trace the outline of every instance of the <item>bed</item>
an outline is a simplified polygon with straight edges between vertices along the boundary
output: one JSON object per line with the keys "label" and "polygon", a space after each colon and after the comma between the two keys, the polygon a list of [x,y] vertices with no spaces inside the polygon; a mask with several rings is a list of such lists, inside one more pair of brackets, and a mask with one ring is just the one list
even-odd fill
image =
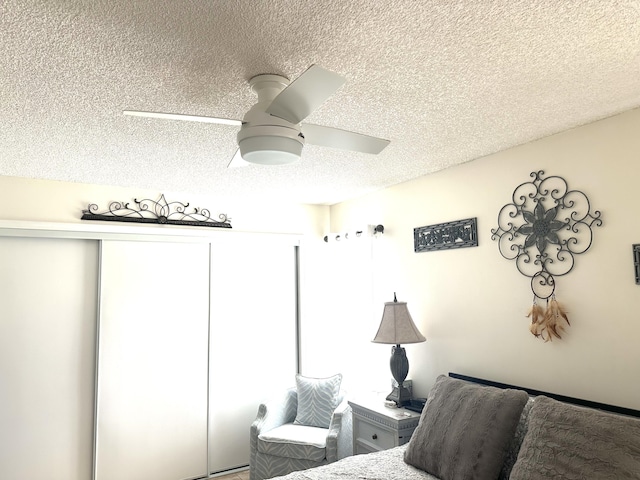
{"label": "bed", "polygon": [[[640,411],[487,380],[455,373],[439,377],[430,393],[418,427],[409,444],[383,451],[349,457],[330,464],[277,477],[281,480],[461,480],[467,478],[493,478],[519,480],[523,479],[564,478],[640,479]],[[511,415],[515,419],[514,426],[502,430],[500,416],[508,403],[496,407],[506,393],[519,400]],[[459,425],[458,439],[452,442],[456,421],[466,415],[467,419]],[[478,429],[469,424],[484,416],[490,418]],[[485,460],[495,454],[498,459],[491,459],[488,466],[477,460],[484,455]],[[504,431],[500,440],[496,440],[496,430]],[[475,443],[469,440],[481,430]],[[496,448],[487,450],[487,443]]]}

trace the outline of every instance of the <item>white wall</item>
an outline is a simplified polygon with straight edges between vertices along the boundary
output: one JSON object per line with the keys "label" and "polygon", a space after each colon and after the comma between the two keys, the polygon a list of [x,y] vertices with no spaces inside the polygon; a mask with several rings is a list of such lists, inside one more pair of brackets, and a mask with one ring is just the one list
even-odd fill
{"label": "white wall", "polygon": [[[368,327],[348,341],[364,371],[371,354],[370,340],[375,331],[383,305],[397,290],[399,300],[407,301],[414,319],[427,338],[425,343],[406,346],[416,393],[425,396],[438,374],[451,371],[634,408],[640,408],[640,321],[640,288],[634,281],[632,244],[640,242],[640,180],[640,109],[632,111],[508,150],[354,200],[331,207],[331,231],[349,230],[353,224],[383,223],[386,234],[377,241],[372,260],[372,305],[361,304],[363,315],[369,316]],[[570,188],[585,191],[594,210],[601,210],[604,226],[594,229],[594,243],[588,252],[577,256],[573,271],[557,280],[556,297],[568,308],[571,324],[562,340],[545,343],[534,338],[528,331],[529,319],[525,317],[532,301],[529,279],[517,272],[514,262],[502,258],[489,230],[497,226],[497,213],[510,199],[515,186],[530,180],[529,173],[539,170],[566,178]],[[478,217],[479,246],[448,251],[413,253],[413,228],[461,219]],[[341,259],[332,266],[334,276],[350,271],[356,264]],[[378,374],[389,379],[386,362]],[[337,324],[351,321],[345,316],[336,320]],[[352,303],[345,293],[340,301]],[[388,351],[375,353],[388,359]]]}
{"label": "white wall", "polygon": [[156,200],[163,194],[168,202],[176,201],[190,204],[190,207],[208,208],[214,220],[221,212],[231,217],[232,231],[307,234],[322,235],[328,222],[328,207],[269,202],[268,198],[260,203],[244,201],[237,199],[219,198],[213,193],[207,196],[181,192],[162,192],[158,191],[85,184],[0,176],[0,219],[76,223],[94,223],[81,220],[82,212],[91,203],[98,205],[100,212],[107,210],[109,203],[114,201],[134,203],[133,199],[147,199]]}

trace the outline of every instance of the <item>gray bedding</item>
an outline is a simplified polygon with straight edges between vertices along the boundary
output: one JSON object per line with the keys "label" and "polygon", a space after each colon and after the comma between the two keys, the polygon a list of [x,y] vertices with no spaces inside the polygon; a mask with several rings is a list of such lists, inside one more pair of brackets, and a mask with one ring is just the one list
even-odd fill
{"label": "gray bedding", "polygon": [[438,478],[407,464],[403,461],[406,445],[387,450],[364,455],[358,455],[346,458],[338,462],[307,470],[292,473],[283,477],[277,477],[281,480],[363,480],[436,480]]}
{"label": "gray bedding", "polygon": [[[545,480],[549,478],[582,479],[640,480],[640,422],[639,418],[606,412],[599,409],[575,406],[540,395],[526,401],[515,430],[507,432],[513,438],[507,452],[501,445],[499,456],[504,463],[498,479]],[[470,409],[456,400],[451,388],[459,386],[457,381],[440,376],[438,381],[450,389],[433,388],[420,421],[424,432],[416,431],[409,444],[380,452],[349,457],[327,465],[289,474],[278,480],[437,480],[439,478],[404,462],[408,453],[421,461],[447,443],[447,433],[441,434],[437,423],[441,421],[446,431],[453,431],[458,417],[474,419],[465,412]],[[487,452],[467,447],[467,437],[475,431],[466,422],[459,441],[453,442],[453,449],[471,456],[471,460],[457,459],[457,463],[470,462]],[[424,468],[451,480],[460,480],[464,478],[496,478],[497,472],[478,474],[473,469],[462,473],[443,472],[427,464]],[[445,401],[439,402],[431,397],[441,392]],[[433,445],[428,444],[432,439],[421,440],[420,436],[435,436]],[[491,388],[475,386],[484,390],[482,396],[492,392]],[[486,416],[494,421],[500,418],[491,412]],[[428,412],[436,416],[434,422],[429,423]],[[501,403],[493,398],[490,403],[499,408]],[[479,411],[475,401],[470,403],[474,412]],[[513,424],[517,409],[508,421]],[[449,410],[455,410],[456,415],[449,415]],[[463,398],[476,398],[466,394]]]}

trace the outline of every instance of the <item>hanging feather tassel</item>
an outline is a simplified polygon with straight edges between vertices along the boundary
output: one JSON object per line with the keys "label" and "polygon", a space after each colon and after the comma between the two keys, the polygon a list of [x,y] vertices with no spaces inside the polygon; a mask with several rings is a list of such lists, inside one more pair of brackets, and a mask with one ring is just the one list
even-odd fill
{"label": "hanging feather tassel", "polygon": [[563,319],[570,325],[566,311],[557,301],[554,293],[549,303],[543,318],[543,323],[547,331],[547,336],[548,340],[552,340],[553,335],[561,340],[561,333],[564,332],[564,326],[560,320]]}
{"label": "hanging feather tassel", "polygon": [[570,327],[570,323],[565,309],[556,299],[554,293],[549,301],[547,299],[547,307],[545,310],[542,306],[538,305],[535,296],[532,307],[526,316],[531,318],[531,323],[529,327],[531,333],[537,338],[541,338],[545,342],[552,341],[554,337],[561,340],[564,329],[564,324],[563,319]]}
{"label": "hanging feather tassel", "polygon": [[536,303],[535,298],[533,304],[526,317],[531,317],[531,323],[529,328],[532,334],[536,337],[541,337],[541,328],[544,316],[544,309]]}
{"label": "hanging feather tassel", "polygon": [[562,317],[567,323],[570,327],[570,323],[568,319],[567,313],[568,313],[560,303],[556,301],[555,296],[554,294],[550,303],[550,307],[554,309],[557,317]]}

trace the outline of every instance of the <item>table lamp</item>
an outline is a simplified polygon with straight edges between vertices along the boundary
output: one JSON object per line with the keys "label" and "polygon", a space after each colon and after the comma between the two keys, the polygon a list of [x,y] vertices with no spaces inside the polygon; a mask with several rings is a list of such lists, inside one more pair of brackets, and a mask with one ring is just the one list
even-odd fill
{"label": "table lamp", "polygon": [[398,384],[386,398],[400,406],[409,404],[411,399],[411,393],[403,384],[409,370],[409,363],[404,349],[401,344],[425,342],[425,338],[419,331],[414,323],[408,310],[406,302],[398,302],[395,293],[393,302],[385,302],[382,318],[378,331],[372,342],[376,343],[393,344],[390,365],[391,373]]}

